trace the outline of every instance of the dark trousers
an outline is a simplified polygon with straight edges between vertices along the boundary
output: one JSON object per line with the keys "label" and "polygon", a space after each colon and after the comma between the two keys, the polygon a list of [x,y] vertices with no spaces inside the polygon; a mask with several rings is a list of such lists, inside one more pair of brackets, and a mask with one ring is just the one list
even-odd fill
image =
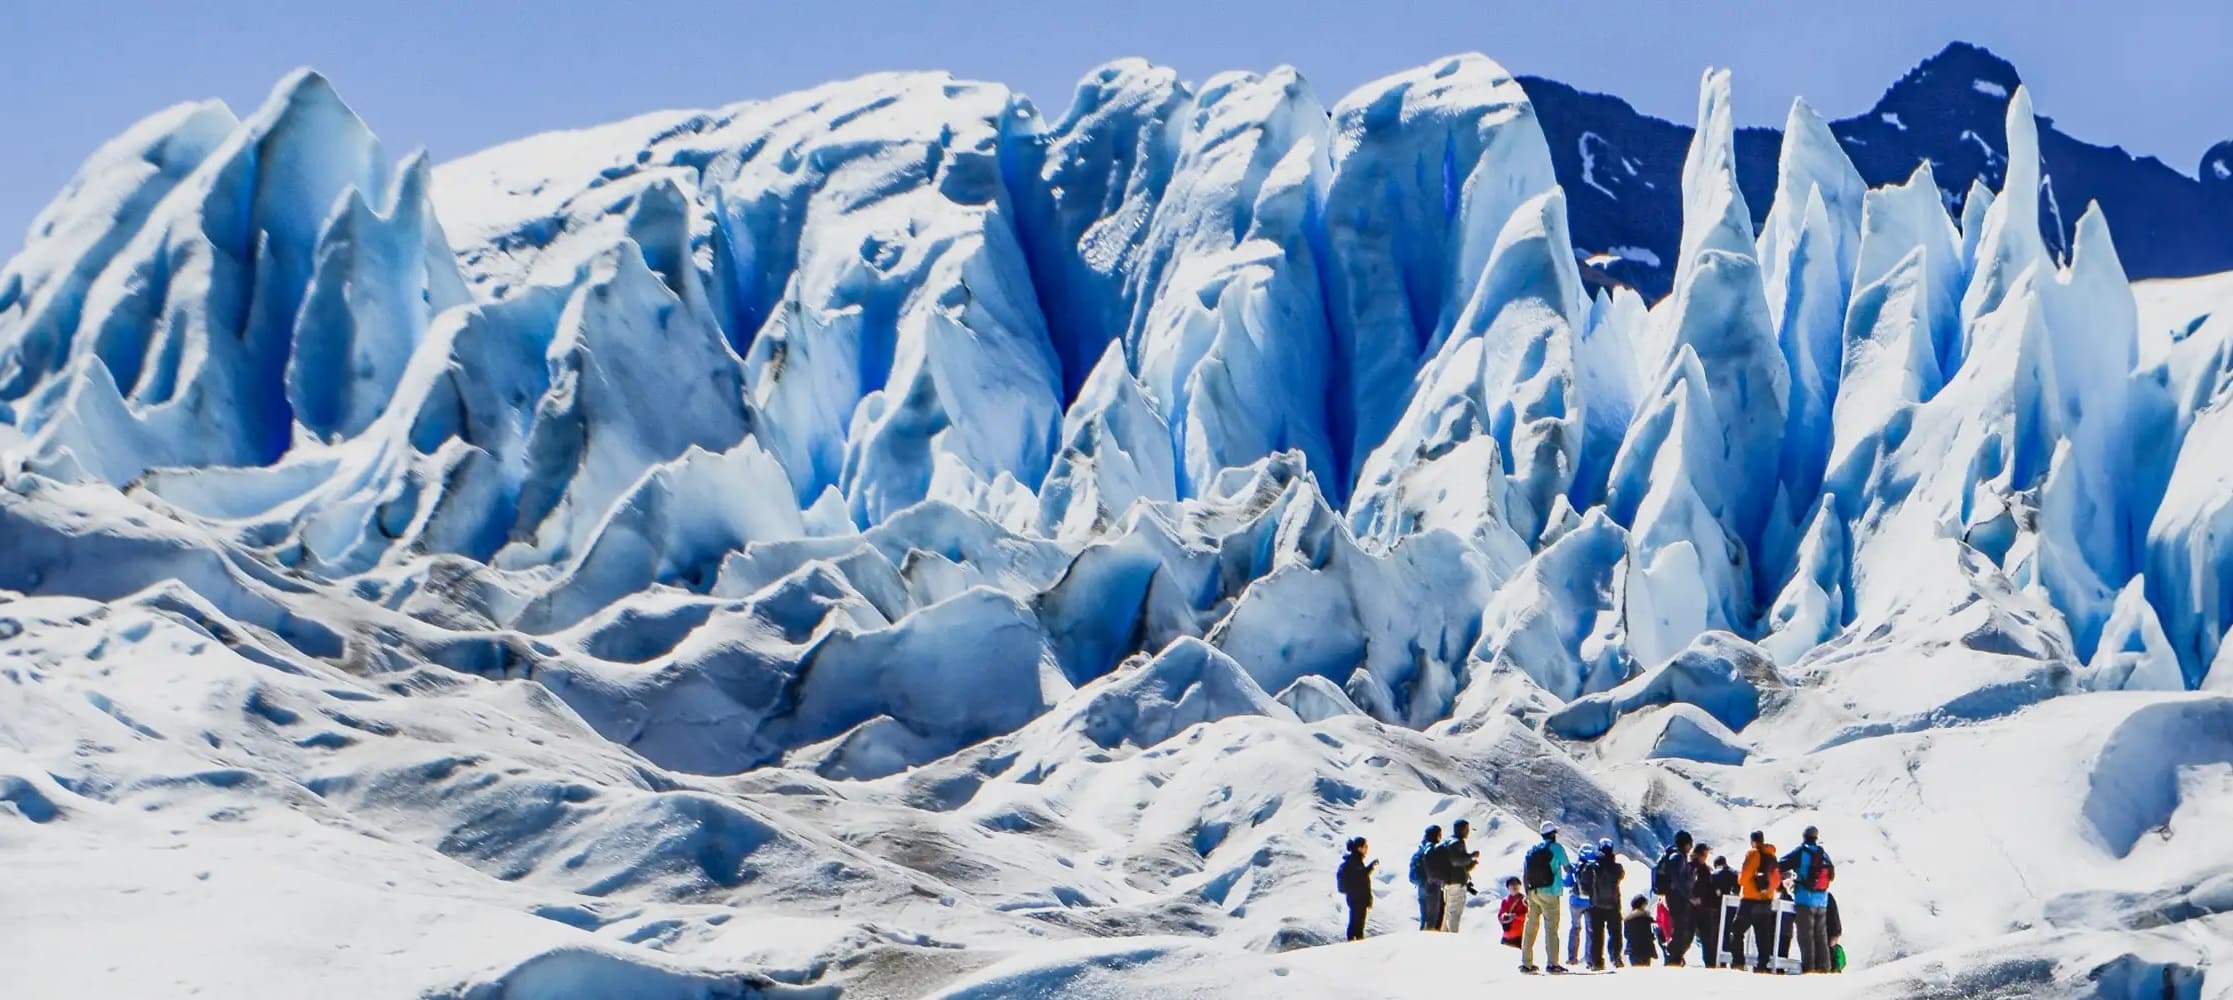
{"label": "dark trousers", "polygon": [[1420,929],[1439,931],[1443,926],[1444,906],[1442,884],[1437,882],[1428,882],[1422,884],[1419,890],[1420,916]]}
{"label": "dark trousers", "polygon": [[1718,898],[1707,904],[1696,905],[1693,911],[1696,936],[1703,954],[1703,962],[1709,968],[1716,968],[1719,964],[1718,953],[1723,943],[1720,926],[1721,922],[1721,906]]}
{"label": "dark trousers", "polygon": [[1620,959],[1621,933],[1622,922],[1617,909],[1593,907],[1587,911],[1587,926],[1585,930],[1587,961],[1591,969],[1602,969],[1608,956],[1617,964]]}
{"label": "dark trousers", "polygon": [[1772,900],[1747,899],[1742,902],[1730,932],[1731,965],[1741,966],[1745,964],[1745,937],[1748,931],[1753,938],[1753,968],[1765,969],[1768,965],[1776,921]]}
{"label": "dark trousers", "polygon": [[1355,941],[1364,939],[1366,922],[1369,905],[1368,901],[1353,898],[1348,901],[1348,911],[1347,940]]}
{"label": "dark trousers", "polygon": [[1685,964],[1685,956],[1696,930],[1693,912],[1688,900],[1668,897],[1668,907],[1671,929],[1670,940],[1667,946],[1667,963],[1671,965]]}
{"label": "dark trousers", "polygon": [[1797,927],[1802,969],[1807,972],[1829,972],[1831,965],[1831,957],[1827,937],[1826,908],[1803,906],[1797,907]]}

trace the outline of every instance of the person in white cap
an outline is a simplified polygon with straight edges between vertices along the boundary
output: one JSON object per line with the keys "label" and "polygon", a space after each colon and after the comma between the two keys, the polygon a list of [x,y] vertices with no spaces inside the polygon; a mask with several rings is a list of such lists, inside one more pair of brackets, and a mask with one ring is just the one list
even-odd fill
{"label": "person in white cap", "polygon": [[1557,840],[1558,829],[1554,823],[1547,821],[1541,827],[1542,840],[1527,853],[1523,865],[1523,885],[1527,894],[1528,912],[1522,938],[1522,973],[1532,973],[1538,970],[1532,963],[1535,942],[1539,937],[1544,941],[1545,970],[1556,975],[1568,970],[1557,962],[1558,943],[1560,939],[1560,919],[1557,874],[1565,869],[1569,862],[1565,849]]}

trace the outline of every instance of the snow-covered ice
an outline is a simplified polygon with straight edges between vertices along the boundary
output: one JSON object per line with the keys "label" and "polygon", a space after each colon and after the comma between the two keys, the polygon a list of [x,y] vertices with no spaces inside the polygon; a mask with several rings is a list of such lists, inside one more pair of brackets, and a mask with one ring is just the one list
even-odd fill
{"label": "snow-covered ice", "polygon": [[[1791,980],[1668,969],[1527,983],[1544,995],[2233,997],[2233,642],[2233,280],[2126,281],[2113,218],[2086,208],[2067,248],[2041,237],[2039,139],[2026,90],[2008,92],[2008,184],[1948,214],[1930,170],[1871,191],[1814,110],[1795,102],[1762,226],[1737,183],[1731,77],[1703,77],[1670,296],[1588,286],[1537,112],[1509,72],[1474,54],[1387,76],[1327,105],[1292,68],[1192,83],[1138,60],[1094,71],[1059,115],[997,85],[888,73],[751,103],[535,137],[439,166],[385,150],[323,77],[298,72],[245,117],[209,103],[160,111],[94,153],[0,276],[0,915],[12,996],[1428,996],[1520,986],[1483,894],[1463,936],[1416,934],[1402,864],[1422,826],[1469,816],[1488,872],[1512,872],[1541,821],[1652,858],[1683,828],[1733,857],[1752,829],[1787,847],[1814,824],[1837,859],[1850,975]],[[1362,834],[1382,860],[1368,942],[1341,945],[1332,874],[1341,841]]]}

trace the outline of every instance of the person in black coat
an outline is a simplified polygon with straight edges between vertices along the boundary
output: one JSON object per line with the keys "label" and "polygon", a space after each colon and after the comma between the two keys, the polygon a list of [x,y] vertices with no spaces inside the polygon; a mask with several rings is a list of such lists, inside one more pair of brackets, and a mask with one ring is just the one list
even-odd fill
{"label": "person in black coat", "polygon": [[1347,941],[1364,940],[1367,913],[1372,902],[1371,878],[1378,861],[1367,862],[1365,858],[1368,846],[1365,837],[1355,837],[1348,842],[1346,855],[1337,872],[1337,888],[1346,900],[1348,911]]}
{"label": "person in black coat", "polygon": [[1629,967],[1647,967],[1651,965],[1658,946],[1656,922],[1647,908],[1649,901],[1647,897],[1639,895],[1631,899],[1631,906],[1623,921],[1623,929]]}
{"label": "person in black coat", "polygon": [[[1726,857],[1716,856],[1713,860],[1713,875],[1712,884],[1715,897],[1715,919],[1719,924],[1724,913],[1722,904],[1725,899],[1734,899],[1740,895],[1739,873],[1729,865]],[[1741,947],[1731,942],[1732,938],[1741,932],[1743,926],[1737,919],[1729,919],[1724,924],[1721,938],[1717,943],[1722,950],[1734,955],[1742,951]]]}
{"label": "person in black coat", "polygon": [[1608,838],[1599,842],[1595,861],[1587,868],[1592,902],[1587,930],[1587,955],[1591,969],[1602,969],[1608,952],[1613,966],[1621,965],[1621,920],[1618,904],[1624,872],[1612,841]]}
{"label": "person in black coat", "polygon": [[1693,871],[1691,901],[1692,925],[1706,968],[1719,968],[1719,951],[1723,943],[1721,936],[1721,905],[1719,892],[1716,888],[1716,873],[1707,860],[1710,856],[1710,846],[1701,842],[1693,848],[1691,864]]}
{"label": "person in black coat", "polygon": [[1666,966],[1681,966],[1685,964],[1684,957],[1694,934],[1693,908],[1690,903],[1694,888],[1695,871],[1689,863],[1694,841],[1692,835],[1686,830],[1677,832],[1673,844],[1668,847],[1654,866],[1653,889],[1668,910],[1670,921],[1670,940],[1667,947]]}

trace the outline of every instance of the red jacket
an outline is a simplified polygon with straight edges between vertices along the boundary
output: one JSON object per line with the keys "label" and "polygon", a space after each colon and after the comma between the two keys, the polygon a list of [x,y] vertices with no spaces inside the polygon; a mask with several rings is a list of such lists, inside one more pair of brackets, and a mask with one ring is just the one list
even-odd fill
{"label": "red jacket", "polygon": [[1519,894],[1512,894],[1504,897],[1498,908],[1498,920],[1502,929],[1502,938],[1505,943],[1517,943],[1522,939],[1526,912],[1525,898]]}

